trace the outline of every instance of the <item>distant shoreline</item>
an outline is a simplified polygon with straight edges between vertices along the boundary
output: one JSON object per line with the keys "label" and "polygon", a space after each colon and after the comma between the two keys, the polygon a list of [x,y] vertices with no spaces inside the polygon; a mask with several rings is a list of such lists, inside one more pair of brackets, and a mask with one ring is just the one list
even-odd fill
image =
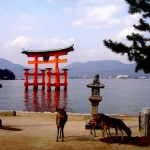
{"label": "distant shoreline", "polygon": [[[13,116],[13,115],[15,112],[17,117],[17,114],[24,114],[33,116],[36,115],[47,115],[52,116],[57,114],[57,112],[34,112],[22,111],[8,110],[0,110],[0,116]],[[75,117],[80,117],[87,118],[91,117],[91,114],[89,113],[86,114],[78,113],[67,112],[68,115],[72,117],[77,116]],[[114,117],[137,117],[138,115],[123,114],[106,114],[106,115]],[[103,113],[101,112],[100,112],[98,113]]]}

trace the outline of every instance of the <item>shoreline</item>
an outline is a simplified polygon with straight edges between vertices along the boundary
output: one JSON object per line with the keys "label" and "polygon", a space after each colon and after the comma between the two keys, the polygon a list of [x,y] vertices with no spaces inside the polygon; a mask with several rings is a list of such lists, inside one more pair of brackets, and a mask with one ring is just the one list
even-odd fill
{"label": "shoreline", "polygon": [[[27,114],[34,115],[38,114],[36,115],[41,115],[43,114],[52,116],[55,115],[56,117],[57,112],[32,112],[32,111],[30,112],[26,111],[22,111],[8,110],[0,110],[0,116],[16,116],[18,114]],[[75,116],[80,117],[87,118],[91,117],[91,114],[89,113],[81,114],[83,113],[78,113],[66,112],[69,116],[73,116],[73,117]],[[112,117],[138,117],[138,115],[134,115],[130,114],[131,115],[127,114],[104,114]]]}

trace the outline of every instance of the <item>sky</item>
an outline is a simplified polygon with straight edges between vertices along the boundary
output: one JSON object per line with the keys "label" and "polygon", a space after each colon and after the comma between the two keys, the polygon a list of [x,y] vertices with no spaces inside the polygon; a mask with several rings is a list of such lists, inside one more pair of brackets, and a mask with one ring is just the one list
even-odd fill
{"label": "sky", "polygon": [[21,53],[23,48],[27,50],[47,50],[61,48],[69,46],[74,44],[74,51],[69,53],[62,58],[67,58],[67,63],[64,64],[67,65],[73,62],[84,62],[88,61],[109,60],[116,60],[120,61],[124,63],[129,63],[127,57],[119,54],[114,53],[109,49],[104,46],[103,41],[105,39],[111,39],[115,41],[122,42],[126,42],[126,36],[134,31],[133,24],[137,24],[140,16],[138,14],[132,15],[128,14],[128,4],[123,0],[0,0],[0,57],[8,60],[14,63],[29,67],[27,61],[32,59]]}

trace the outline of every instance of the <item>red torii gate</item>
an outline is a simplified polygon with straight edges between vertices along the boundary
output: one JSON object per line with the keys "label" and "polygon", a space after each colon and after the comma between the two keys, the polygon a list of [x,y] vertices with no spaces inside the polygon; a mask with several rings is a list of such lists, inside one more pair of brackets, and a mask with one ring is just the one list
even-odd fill
{"label": "red torii gate", "polygon": [[[32,61],[28,61],[28,64],[34,64],[34,72],[32,73],[28,73],[29,69],[24,69],[25,81],[24,85],[26,90],[28,89],[28,86],[33,86],[33,89],[38,89],[38,85],[42,85],[42,89],[45,89],[45,70],[41,70],[41,73],[38,73],[38,64],[48,64],[53,63],[55,64],[54,69],[54,73],[51,72],[51,68],[47,68],[47,86],[50,91],[51,87],[51,86],[55,86],[55,90],[60,90],[60,86],[64,86],[64,89],[67,89],[67,70],[69,69],[63,69],[64,72],[62,73],[59,72],[59,68],[58,65],[59,63],[63,63],[67,62],[67,59],[59,59],[59,56],[66,55],[67,55],[68,52],[73,51],[74,51],[74,47],[73,49],[74,43],[73,45],[61,49],[43,50],[35,50],[37,51],[29,50],[25,50],[23,49],[22,53],[27,55],[27,57],[32,57],[35,59]],[[33,83],[29,83],[28,80],[28,76],[33,76]],[[60,83],[60,76],[64,76],[64,83]],[[38,83],[38,76],[41,76],[42,78],[42,83]],[[54,83],[51,83],[51,76],[54,76]],[[50,60],[49,61],[49,57],[50,57],[52,56],[55,58]],[[43,59],[42,61],[37,59],[40,57],[44,58]]]}

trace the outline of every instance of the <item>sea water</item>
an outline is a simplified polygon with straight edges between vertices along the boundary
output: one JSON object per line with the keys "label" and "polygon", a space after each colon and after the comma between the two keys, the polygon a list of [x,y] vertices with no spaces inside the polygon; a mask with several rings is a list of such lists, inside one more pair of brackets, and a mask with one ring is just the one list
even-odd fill
{"label": "sea water", "polygon": [[[37,91],[33,90],[31,86],[28,91],[24,90],[24,80],[10,80],[12,81],[1,80],[2,88],[0,88],[0,110],[9,110],[22,111],[45,112],[55,112],[56,107],[63,107],[65,106],[68,112],[77,113],[91,113],[91,104],[88,99],[91,94],[91,89],[86,86],[94,81],[91,79],[68,79],[68,90],[64,91],[62,86],[60,91],[56,91],[52,88],[51,92],[46,90],[48,89],[42,90],[40,86]],[[99,104],[99,112],[109,114],[125,114],[138,115],[139,111],[146,107],[146,108],[150,107],[150,79],[101,79],[100,82],[105,85],[105,89],[100,89],[100,93],[103,99]]]}

